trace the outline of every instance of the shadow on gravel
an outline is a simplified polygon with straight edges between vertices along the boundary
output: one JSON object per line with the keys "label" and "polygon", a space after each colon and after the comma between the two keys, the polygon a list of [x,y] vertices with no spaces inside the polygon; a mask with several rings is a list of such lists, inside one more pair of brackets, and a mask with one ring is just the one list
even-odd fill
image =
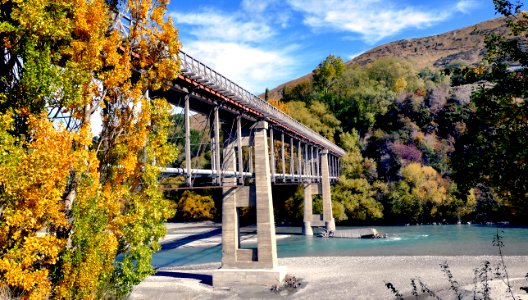
{"label": "shadow on gravel", "polygon": [[201,274],[187,273],[181,272],[163,271],[159,271],[154,274],[154,276],[160,276],[177,278],[186,279],[195,279],[200,280],[200,284],[201,283],[212,286],[212,277],[211,275]]}
{"label": "shadow on gravel", "polygon": [[165,250],[174,249],[197,240],[208,238],[209,238],[216,235],[221,234],[221,228],[218,228],[213,230],[206,232],[193,235],[180,239],[163,243],[161,246],[161,250]]}

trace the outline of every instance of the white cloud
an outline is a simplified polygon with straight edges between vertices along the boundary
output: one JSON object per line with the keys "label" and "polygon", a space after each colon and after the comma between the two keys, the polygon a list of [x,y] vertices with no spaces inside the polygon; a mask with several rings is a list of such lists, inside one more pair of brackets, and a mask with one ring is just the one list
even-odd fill
{"label": "white cloud", "polygon": [[243,9],[248,12],[253,13],[261,14],[262,13],[270,6],[276,3],[276,0],[243,0],[241,4]]}
{"label": "white cloud", "polygon": [[197,13],[179,13],[173,12],[170,14],[177,24],[191,25],[190,33],[201,39],[211,39],[227,41],[246,42],[257,42],[269,38],[275,34],[271,27],[263,22],[247,21],[243,21],[238,18],[209,11]]}
{"label": "white cloud", "polygon": [[388,0],[352,0],[348,1],[340,0],[329,0],[325,1],[315,0],[287,0],[292,8],[303,13],[304,13],[304,23],[309,26],[318,29],[328,28],[351,32],[359,34],[364,41],[372,44],[384,38],[391,36],[408,28],[416,28],[429,27],[436,23],[446,19],[452,14],[449,12],[427,11],[408,6],[404,7],[398,5]]}
{"label": "white cloud", "polygon": [[184,50],[215,70],[230,79],[244,88],[256,94],[262,93],[266,87],[272,88],[281,83],[286,79],[291,78],[295,64],[289,53],[293,49],[279,50],[267,50],[247,45],[230,42],[214,41],[206,41],[202,40],[188,43],[184,45]]}
{"label": "white cloud", "polygon": [[479,6],[479,2],[478,4],[475,0],[460,0],[456,5],[455,7],[457,11],[467,14],[471,12],[471,10]]}
{"label": "white cloud", "polygon": [[361,54],[365,53],[365,51],[361,51],[361,52],[354,53],[348,56],[348,60],[351,60],[361,55]]}
{"label": "white cloud", "polygon": [[[257,94],[263,92],[266,87],[272,88],[281,83],[291,78],[296,65],[292,56],[293,46],[281,44],[280,49],[276,49],[278,43],[274,39],[279,28],[268,24],[275,24],[268,21],[268,13],[276,9],[276,5],[281,4],[275,0],[244,0],[241,5],[241,10],[229,14],[211,10],[204,10],[187,13],[172,12],[171,15],[179,29],[186,32],[186,38],[182,40],[183,50],[251,92]],[[248,9],[252,9],[255,13],[249,13]]]}

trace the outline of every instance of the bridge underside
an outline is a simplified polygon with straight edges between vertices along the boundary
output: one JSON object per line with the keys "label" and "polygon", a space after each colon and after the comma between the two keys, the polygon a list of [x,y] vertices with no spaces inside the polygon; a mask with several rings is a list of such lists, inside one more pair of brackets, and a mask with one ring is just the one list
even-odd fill
{"label": "bridge underside", "polygon": [[[287,270],[278,266],[272,193],[272,184],[292,184],[304,186],[304,219],[303,234],[313,235],[312,226],[325,226],[329,230],[335,230],[335,223],[332,214],[330,187],[331,181],[336,181],[339,174],[339,159],[342,150],[289,117],[284,123],[279,117],[287,117],[260,99],[243,100],[233,92],[221,88],[200,76],[193,76],[196,72],[184,73],[169,90],[150,96],[167,98],[172,105],[183,108],[176,119],[182,122],[178,125],[183,132],[180,139],[182,148],[180,160],[164,170],[164,176],[179,176],[184,178],[186,188],[215,187],[222,189],[222,267],[213,273],[213,286],[218,287],[246,284],[272,285],[281,283]],[[239,216],[241,210],[248,207],[256,207],[257,244],[252,247],[241,245]],[[322,195],[323,215],[313,215],[312,196]],[[202,132],[199,143],[193,142],[192,130]]]}
{"label": "bridge underside", "polygon": [[[180,51],[179,58],[181,74],[167,90],[150,94],[149,97],[164,97],[172,104],[183,109],[183,115],[176,116],[183,122],[176,126],[183,130],[183,137],[174,141],[183,141],[183,157],[164,172],[166,176],[184,177],[186,188],[196,188],[197,179],[212,179],[206,184],[223,189],[222,236],[222,267],[213,274],[213,285],[226,286],[242,283],[259,284],[279,284],[285,273],[285,269],[278,266],[271,186],[276,183],[301,184],[305,185],[305,234],[312,235],[311,224],[315,222],[312,212],[312,197],[313,193],[322,194],[323,202],[323,215],[315,221],[323,222],[330,231],[335,228],[331,205],[330,182],[339,176],[339,158],[344,154],[343,150],[320,135],[187,54]],[[238,210],[250,206],[256,206],[257,248],[240,248]],[[191,125],[191,112],[205,116],[203,131],[210,133],[206,139],[192,145]],[[125,38],[129,33],[130,19],[120,10],[115,17],[115,26]],[[198,150],[193,154],[193,147]]]}

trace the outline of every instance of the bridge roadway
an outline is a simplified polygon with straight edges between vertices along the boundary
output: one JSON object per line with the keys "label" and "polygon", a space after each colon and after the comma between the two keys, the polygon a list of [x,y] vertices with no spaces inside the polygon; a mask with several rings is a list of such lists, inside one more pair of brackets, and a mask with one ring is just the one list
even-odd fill
{"label": "bridge roadway", "polygon": [[[280,283],[285,275],[286,269],[277,265],[277,253],[271,184],[302,184],[304,188],[304,234],[313,236],[312,223],[322,223],[331,231],[335,230],[335,223],[332,212],[330,184],[339,177],[340,158],[346,152],[333,143],[268,103],[184,52],[179,52],[181,73],[168,90],[148,93],[150,97],[164,97],[172,104],[183,108],[185,142],[183,147],[185,167],[163,169],[166,175],[183,175],[189,188],[193,188],[194,178],[201,176],[211,178],[213,184],[223,189],[222,219],[222,267],[213,273],[213,285],[219,287],[237,284],[256,284],[269,286]],[[210,133],[211,169],[192,168],[191,137],[191,117],[194,113],[208,116]],[[257,248],[241,248],[239,231],[238,212],[242,207],[256,207]],[[323,215],[313,215],[312,196],[321,193],[323,202]],[[117,20],[116,26],[126,39],[130,24],[129,19],[122,15]]]}

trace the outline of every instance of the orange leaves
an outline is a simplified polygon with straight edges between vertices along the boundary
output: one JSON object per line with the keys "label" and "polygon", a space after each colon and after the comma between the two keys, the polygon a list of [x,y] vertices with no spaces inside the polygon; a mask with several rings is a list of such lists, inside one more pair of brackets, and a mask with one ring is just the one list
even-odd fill
{"label": "orange leaves", "polygon": [[289,106],[285,104],[285,103],[280,100],[276,99],[270,99],[269,98],[268,103],[277,108],[283,112],[289,115],[290,115],[290,110]]}
{"label": "orange leaves", "polygon": [[[65,215],[62,197],[72,165],[69,154],[72,138],[70,134],[61,129],[56,130],[51,123],[43,116],[29,116],[28,122],[31,129],[31,136],[28,142],[19,142],[15,139],[1,139],[0,147],[9,153],[9,157],[4,156],[0,163],[0,186],[4,187],[0,196],[4,206],[0,222],[0,246],[5,249],[0,259],[0,273],[8,285],[17,287],[27,292],[30,298],[44,298],[49,293],[50,285],[47,267],[56,263],[60,253],[66,244],[66,240],[47,234],[36,236],[38,230],[53,228],[67,228],[69,224]],[[9,114],[1,117],[0,136],[6,136],[5,129],[9,128],[11,118]]]}
{"label": "orange leaves", "polygon": [[[164,233],[163,222],[173,213],[158,187],[159,168],[175,158],[175,148],[167,143],[170,107],[164,99],[148,99],[146,91],[168,86],[179,73],[177,54],[180,47],[176,31],[170,20],[165,21],[167,1],[138,0],[120,4],[128,8],[132,19],[129,37],[125,37],[111,26],[114,7],[109,7],[111,1],[99,0],[36,0],[27,2],[10,2],[14,8],[3,45],[10,46],[26,38],[32,49],[15,49],[7,54],[25,61],[18,71],[30,80],[36,92],[5,96],[6,91],[0,91],[1,103],[22,103],[11,107],[13,114],[0,113],[0,280],[16,291],[21,291],[30,297],[42,299],[53,295],[59,298],[94,298],[99,287],[114,285],[125,290],[152,271],[149,260],[158,240]],[[95,139],[90,132],[92,114],[102,115],[102,130]],[[117,253],[128,253],[131,257],[121,266],[114,261]],[[46,70],[46,76],[40,76],[42,67]],[[53,115],[61,120],[48,121]],[[13,124],[23,128],[20,132]],[[56,265],[60,254],[61,264]],[[116,266],[122,268],[113,273]],[[44,50],[46,55],[37,55]]]}

